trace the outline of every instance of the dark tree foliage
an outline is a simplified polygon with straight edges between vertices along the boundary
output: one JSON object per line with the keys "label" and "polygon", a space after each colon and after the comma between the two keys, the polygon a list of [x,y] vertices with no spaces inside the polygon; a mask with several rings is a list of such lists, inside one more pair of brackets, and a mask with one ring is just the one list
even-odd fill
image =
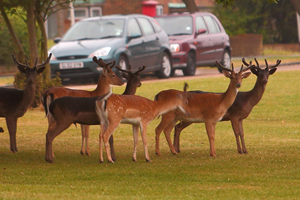
{"label": "dark tree foliage", "polygon": [[294,8],[289,0],[281,0],[277,2],[277,4],[272,3],[270,4],[268,0],[252,1],[254,0],[235,0],[231,6],[225,8],[224,6],[220,5],[216,5],[214,12],[221,21],[228,34],[232,36],[241,34],[250,33],[262,34],[263,36],[264,43],[294,43],[298,42],[297,31],[296,12]]}

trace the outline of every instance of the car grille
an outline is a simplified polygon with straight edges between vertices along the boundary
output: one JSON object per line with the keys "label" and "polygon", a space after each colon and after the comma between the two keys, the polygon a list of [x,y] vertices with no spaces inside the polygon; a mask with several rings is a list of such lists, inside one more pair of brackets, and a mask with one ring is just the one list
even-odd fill
{"label": "car grille", "polygon": [[86,58],[89,56],[83,55],[78,55],[76,56],[71,56],[57,57],[57,60],[67,60],[82,59]]}

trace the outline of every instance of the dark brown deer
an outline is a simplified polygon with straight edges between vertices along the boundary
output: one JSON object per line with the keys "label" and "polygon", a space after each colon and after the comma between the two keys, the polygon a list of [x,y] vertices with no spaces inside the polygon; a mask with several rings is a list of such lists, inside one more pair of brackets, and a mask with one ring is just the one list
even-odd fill
{"label": "dark brown deer", "polygon": [[37,58],[33,68],[29,67],[26,60],[26,64],[23,64],[18,61],[12,53],[13,60],[18,66],[19,72],[26,74],[26,82],[25,89],[23,90],[11,88],[0,88],[0,116],[5,118],[10,137],[10,148],[12,152],[17,152],[16,137],[17,126],[17,122],[18,118],[22,117],[30,106],[34,100],[36,87],[36,76],[44,71],[46,65],[50,59],[52,54],[50,54],[46,61],[42,64],[38,65],[37,64],[38,59]]}
{"label": "dark brown deer", "polygon": [[[52,143],[55,137],[65,130],[72,124],[78,123],[84,125],[100,125],[99,119],[95,110],[95,102],[98,97],[71,97],[67,96],[65,97],[57,98],[51,103],[49,107],[49,111],[54,119],[49,119],[54,122],[48,126],[48,130],[46,136],[46,153],[45,158],[47,162],[53,162],[53,154]],[[121,71],[128,74],[128,82],[126,88],[126,93],[135,92],[137,87],[140,87],[141,85],[139,74],[142,71],[147,67],[144,66],[134,73],[130,72],[132,71],[123,70],[117,67]],[[113,150],[113,138],[111,138],[111,144]],[[87,151],[89,151],[88,142],[87,143]],[[89,135],[82,135],[87,137]],[[88,137],[85,140],[88,141]]]}
{"label": "dark brown deer", "polygon": [[251,73],[249,72],[245,73],[251,66],[243,70],[243,64],[239,72],[234,72],[233,64],[231,70],[224,67],[217,61],[216,62],[217,66],[221,69],[223,73],[226,77],[230,79],[230,83],[226,92],[222,93],[203,93],[199,94],[195,93],[188,93],[187,97],[188,101],[187,112],[190,112],[190,117],[183,116],[181,113],[175,111],[167,113],[163,115],[160,124],[156,128],[156,154],[160,156],[159,145],[159,138],[162,131],[164,130],[165,135],[170,149],[173,154],[177,154],[172,144],[170,136],[171,131],[179,120],[189,124],[196,123],[205,123],[205,125],[210,145],[210,156],[216,156],[214,141],[215,137],[215,129],[216,123],[222,119],[227,110],[233,103],[236,97],[239,88],[241,87],[242,79],[247,78]]}
{"label": "dark brown deer", "polygon": [[[58,98],[66,96],[79,97],[93,97],[102,95],[108,92],[110,87],[110,85],[123,85],[123,82],[112,70],[115,64],[115,61],[106,64],[100,57],[98,60],[96,56],[93,56],[93,61],[99,65],[103,70],[99,77],[98,82],[96,89],[92,91],[82,90],[76,90],[63,87],[55,87],[51,88],[45,92],[42,98],[42,103],[44,107],[46,115],[48,119],[48,123],[49,123],[51,127],[51,117],[49,114],[49,106],[52,101]],[[84,139],[88,138],[89,132],[89,126],[81,125],[82,139],[81,155],[82,154],[87,153],[85,154],[90,155],[88,147],[88,140]],[[86,151],[84,151],[84,145],[86,142]]]}
{"label": "dark brown deer", "polygon": [[[248,153],[246,148],[244,139],[243,120],[247,118],[251,112],[254,106],[258,104],[262,97],[264,93],[269,76],[270,75],[274,74],[277,69],[276,67],[281,63],[281,60],[277,60],[277,63],[273,66],[268,66],[267,60],[265,60],[266,65],[266,69],[261,69],[256,59],[255,60],[257,66],[251,68],[251,72],[258,77],[252,90],[245,92],[238,92],[237,96],[234,102],[223,117],[221,121],[231,121],[232,126],[236,139],[238,153],[242,154],[244,153]],[[180,152],[179,138],[182,130],[191,124],[187,122],[183,122],[176,125],[175,128],[174,141],[174,145],[175,151]],[[247,66],[251,65],[251,61],[249,65],[243,58],[243,63]],[[202,93],[202,91],[191,91],[191,93]],[[242,148],[241,149],[240,139],[242,144]]]}
{"label": "dark brown deer", "polygon": [[140,126],[140,129],[144,146],[145,157],[147,162],[151,162],[150,161],[147,144],[147,127],[150,122],[158,116],[168,111],[178,109],[185,114],[185,106],[187,105],[186,96],[186,91],[187,85],[185,85],[184,90],[184,94],[179,93],[177,90],[168,90],[162,91],[157,95],[165,97],[163,98],[158,98],[154,101],[140,96],[134,95],[118,95],[109,93],[98,98],[96,102],[96,111],[98,115],[101,122],[101,130],[99,138],[100,150],[100,162],[103,163],[103,141],[106,151],[108,162],[112,163],[114,162],[110,154],[109,139],[113,133],[120,123],[131,124],[133,125],[134,146],[134,150],[132,160],[136,162],[136,154],[138,138],[138,130]]}

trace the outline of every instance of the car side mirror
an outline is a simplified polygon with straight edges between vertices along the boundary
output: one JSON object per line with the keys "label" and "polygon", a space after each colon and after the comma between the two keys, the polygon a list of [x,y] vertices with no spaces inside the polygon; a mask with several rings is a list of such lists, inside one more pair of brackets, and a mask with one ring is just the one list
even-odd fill
{"label": "car side mirror", "polygon": [[203,34],[207,32],[206,29],[200,29],[197,31],[197,35]]}
{"label": "car side mirror", "polygon": [[53,40],[55,42],[53,43],[57,43],[56,44],[60,42],[61,38],[58,37]]}
{"label": "car side mirror", "polygon": [[130,40],[142,37],[142,35],[133,34],[133,35],[127,37],[128,41],[130,41]]}

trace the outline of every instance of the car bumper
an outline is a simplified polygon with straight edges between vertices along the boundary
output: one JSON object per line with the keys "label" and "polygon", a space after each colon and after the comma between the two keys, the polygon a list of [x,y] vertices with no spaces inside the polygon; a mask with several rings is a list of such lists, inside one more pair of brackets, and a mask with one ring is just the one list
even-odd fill
{"label": "car bumper", "polygon": [[186,52],[175,52],[177,53],[172,53],[173,63],[173,67],[174,69],[178,68],[182,68],[186,67],[187,63],[187,56]]}

